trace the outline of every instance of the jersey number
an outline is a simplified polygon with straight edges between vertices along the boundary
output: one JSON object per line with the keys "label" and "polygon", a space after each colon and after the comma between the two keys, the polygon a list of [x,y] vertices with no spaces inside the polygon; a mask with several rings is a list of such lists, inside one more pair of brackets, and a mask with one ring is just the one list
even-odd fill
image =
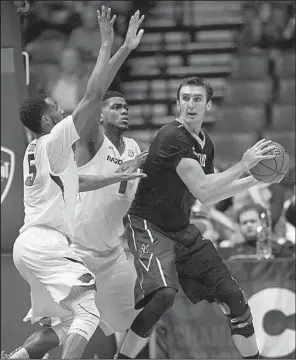
{"label": "jersey number", "polygon": [[126,193],[127,185],[128,182],[126,181],[122,181],[120,184],[119,188],[119,192],[120,194],[124,194]]}
{"label": "jersey number", "polygon": [[27,186],[33,186],[36,177],[37,171],[37,170],[34,164],[35,164],[35,160],[34,153],[28,155],[29,173],[29,175],[26,179],[25,184]]}

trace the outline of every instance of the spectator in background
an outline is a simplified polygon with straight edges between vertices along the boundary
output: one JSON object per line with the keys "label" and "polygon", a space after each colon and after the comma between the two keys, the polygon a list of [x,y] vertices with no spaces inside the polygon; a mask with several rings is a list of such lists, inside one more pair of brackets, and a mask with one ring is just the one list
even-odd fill
{"label": "spectator in background", "polygon": [[261,34],[260,18],[258,12],[257,2],[252,1],[248,1],[243,3],[243,23],[242,28],[238,35],[237,41],[238,47],[238,52],[243,52],[251,50],[257,50],[260,42]]}
{"label": "spectator in background", "polygon": [[284,238],[285,236],[285,222],[283,214],[284,206],[284,189],[281,184],[275,184],[259,183],[259,184],[233,197],[232,200],[233,207],[232,208],[232,213],[234,216],[241,207],[247,204],[252,203],[259,204],[264,208],[268,209],[271,215],[272,229],[278,236]]}
{"label": "spectator in background", "polygon": [[71,1],[43,1],[30,1],[30,8],[29,12],[21,17],[23,41],[24,46],[38,38],[45,30],[55,30],[66,36],[67,36],[77,27],[81,25],[81,18],[79,13],[76,8],[79,2]]}
{"label": "spectator in background", "polygon": [[295,227],[296,227],[296,218],[295,201],[295,192],[290,199],[286,202],[285,216],[288,222]]}
{"label": "spectator in background", "polygon": [[293,1],[290,8],[289,9],[288,19],[287,24],[283,32],[283,36],[285,48],[289,49],[291,48],[295,48],[296,28],[296,16],[295,14],[296,10],[296,6],[295,1]]}
{"label": "spectator in background", "polygon": [[285,211],[285,217],[287,221],[286,224],[286,238],[290,241],[295,245],[296,241],[295,236],[296,220],[295,201],[295,193],[294,193],[291,198],[286,201],[284,205]]}
{"label": "spectator in background", "polygon": [[207,239],[211,240],[216,249],[218,246],[219,234],[216,230],[212,221],[210,217],[207,213],[201,212],[193,212],[192,216],[191,217],[190,222],[195,225],[205,239]]}
{"label": "spectator in background", "polygon": [[[237,220],[239,228],[239,232],[233,236],[233,238],[228,241],[224,241],[220,243],[219,250],[220,255],[225,258],[232,259],[243,257],[247,257],[256,258],[257,228],[262,225],[261,214],[263,213],[267,216],[266,210],[260,204],[249,204],[240,208],[237,213]],[[288,241],[284,241],[272,234],[272,254],[275,258],[280,257],[292,257],[294,254],[294,247],[292,243]]]}
{"label": "spectator in background", "polygon": [[[252,50],[256,50],[265,49],[270,50],[279,49],[286,49],[292,46],[295,40],[295,9],[293,11],[293,4],[295,6],[294,1],[246,1],[243,5],[243,14],[244,20],[242,29],[238,37],[238,47],[240,52]],[[270,56],[276,56],[272,52]]]}
{"label": "spectator in background", "polygon": [[[82,59],[84,61],[91,61],[96,59],[100,46],[100,32],[97,25],[97,18],[96,9],[98,9],[98,2],[87,2],[82,6],[81,11],[82,25],[74,29],[72,33],[70,34],[68,42],[68,47],[75,49],[81,53]],[[113,55],[118,49],[122,41],[115,33],[112,51],[111,52]]]}
{"label": "spectator in background", "polygon": [[60,64],[60,72],[57,78],[50,80],[46,87],[46,93],[57,101],[66,113],[72,113],[75,108],[81,99],[84,93],[85,88],[84,85],[85,76],[83,72],[80,55],[78,51],[70,48],[66,48],[61,55]]}

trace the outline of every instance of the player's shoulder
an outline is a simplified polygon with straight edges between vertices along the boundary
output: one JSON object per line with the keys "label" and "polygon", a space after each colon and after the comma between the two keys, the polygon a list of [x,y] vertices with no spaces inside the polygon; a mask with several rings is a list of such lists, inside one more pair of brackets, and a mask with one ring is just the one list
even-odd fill
{"label": "player's shoulder", "polygon": [[135,151],[136,155],[137,154],[141,152],[140,147],[136,140],[132,139],[134,138],[127,137],[123,137],[124,140],[127,148],[130,151]]}
{"label": "player's shoulder", "polygon": [[138,146],[138,144],[133,138],[124,136],[123,138],[125,142],[128,146]]}
{"label": "player's shoulder", "polygon": [[66,126],[74,126],[73,119],[73,118],[72,114],[65,116],[60,122],[56,124],[54,128],[57,126],[61,127]]}
{"label": "player's shoulder", "polygon": [[160,140],[161,141],[171,141],[181,139],[186,139],[188,138],[188,134],[184,127],[179,121],[175,120],[173,122],[162,127],[157,134],[156,138]]}

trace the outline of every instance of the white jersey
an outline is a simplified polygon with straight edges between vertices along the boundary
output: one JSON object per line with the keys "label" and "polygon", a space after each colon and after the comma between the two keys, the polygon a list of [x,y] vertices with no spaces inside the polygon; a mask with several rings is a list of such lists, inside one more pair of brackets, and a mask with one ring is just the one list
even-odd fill
{"label": "white jersey", "polygon": [[55,125],[50,133],[39,138],[33,140],[28,146],[25,153],[23,162],[24,194],[25,218],[23,227],[20,229],[20,233],[34,226],[46,226],[57,230],[66,235],[73,240],[75,228],[75,206],[78,193],[78,171],[72,148],[73,143],[79,138],[72,120],[72,116],[68,116],[59,123]]}
{"label": "white jersey", "polygon": [[[123,226],[122,219],[128,210],[134,198],[138,183],[138,179],[117,183],[94,191],[84,192],[79,195],[76,207],[76,221],[75,242],[89,249],[97,251],[103,251],[112,249],[120,243],[119,237],[123,232]],[[125,145],[125,150],[121,156],[117,149],[105,135],[102,146],[93,158],[85,165],[78,168],[79,174],[84,175],[107,175],[114,174],[121,164],[125,161],[133,159],[141,152],[139,146],[133,139],[127,138],[123,138]]]}

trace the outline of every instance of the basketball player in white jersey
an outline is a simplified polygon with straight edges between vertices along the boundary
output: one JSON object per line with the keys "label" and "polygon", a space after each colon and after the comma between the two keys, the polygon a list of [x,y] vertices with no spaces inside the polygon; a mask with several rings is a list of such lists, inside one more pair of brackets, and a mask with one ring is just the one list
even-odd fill
{"label": "basketball player in white jersey", "polygon": [[[100,326],[106,335],[127,330],[138,313],[134,308],[134,288],[136,277],[134,265],[128,260],[121,242],[120,237],[124,232],[122,220],[130,206],[137,188],[138,180],[118,183],[101,189],[79,195],[76,207],[76,231],[73,245],[77,253],[94,273],[97,279],[96,303],[101,315]],[[141,151],[137,143],[133,139],[122,136],[128,128],[128,106],[122,93],[110,91],[105,94],[103,103],[102,116],[98,127],[104,127],[104,136],[101,131],[93,132],[91,138],[81,138],[76,144],[75,154],[80,175],[96,174],[106,176],[115,172],[124,164],[133,160],[136,166],[140,166],[145,157],[140,155]]]}
{"label": "basketball player in white jersey", "polygon": [[[114,185],[87,193],[80,194],[76,207],[76,232],[73,246],[76,252],[96,275],[97,283],[96,303],[101,315],[100,326],[106,335],[123,332],[129,328],[138,312],[134,308],[134,287],[136,276],[134,266],[126,257],[120,238],[123,233],[123,226],[122,219],[129,208],[136,192],[138,180],[134,180]],[[148,153],[142,153],[137,143],[132,139],[122,136],[128,128],[128,105],[122,93],[109,91],[104,96],[101,118],[89,134],[79,139],[76,144],[75,154],[80,176],[86,176],[91,173],[100,176],[106,176],[120,170],[134,171],[142,165]],[[120,56],[115,67],[109,71],[110,76],[106,84],[111,85],[111,76],[124,61],[124,56]],[[130,32],[135,34],[130,37],[130,45],[132,49],[138,46],[140,38],[135,36],[137,29]],[[143,15],[138,23],[143,22]]]}
{"label": "basketball player in white jersey", "polygon": [[[95,284],[94,277],[81,259],[68,244],[68,240],[72,241],[74,236],[74,215],[75,201],[78,190],[78,175],[71,146],[81,137],[85,135],[92,126],[91,122],[96,121],[96,115],[101,113],[102,98],[106,88],[108,88],[118,70],[129,54],[139,43],[144,30],[137,31],[144,18],[139,18],[138,10],[131,18],[124,45],[117,52],[109,62],[110,50],[113,40],[113,27],[114,17],[110,21],[110,9],[106,12],[102,6],[102,15],[98,14],[98,19],[101,31],[101,47],[96,66],[89,81],[85,96],[72,115],[63,120],[61,110],[53,100],[40,96],[26,102],[23,107],[21,117],[24,124],[37,134],[37,138],[28,147],[24,160],[26,217],[24,225],[14,247],[14,261],[21,274],[31,285],[32,308],[27,316],[33,322],[40,320],[44,323],[49,322],[50,326],[32,334],[20,348],[8,355],[10,359],[25,358],[42,358],[47,352],[65,341],[62,358],[79,358],[83,352],[88,341],[99,323],[99,313],[93,300]],[[90,191],[119,181],[140,178],[142,174],[110,173],[105,175],[79,175],[79,191]],[[1,353],[1,358],[7,356]]]}

